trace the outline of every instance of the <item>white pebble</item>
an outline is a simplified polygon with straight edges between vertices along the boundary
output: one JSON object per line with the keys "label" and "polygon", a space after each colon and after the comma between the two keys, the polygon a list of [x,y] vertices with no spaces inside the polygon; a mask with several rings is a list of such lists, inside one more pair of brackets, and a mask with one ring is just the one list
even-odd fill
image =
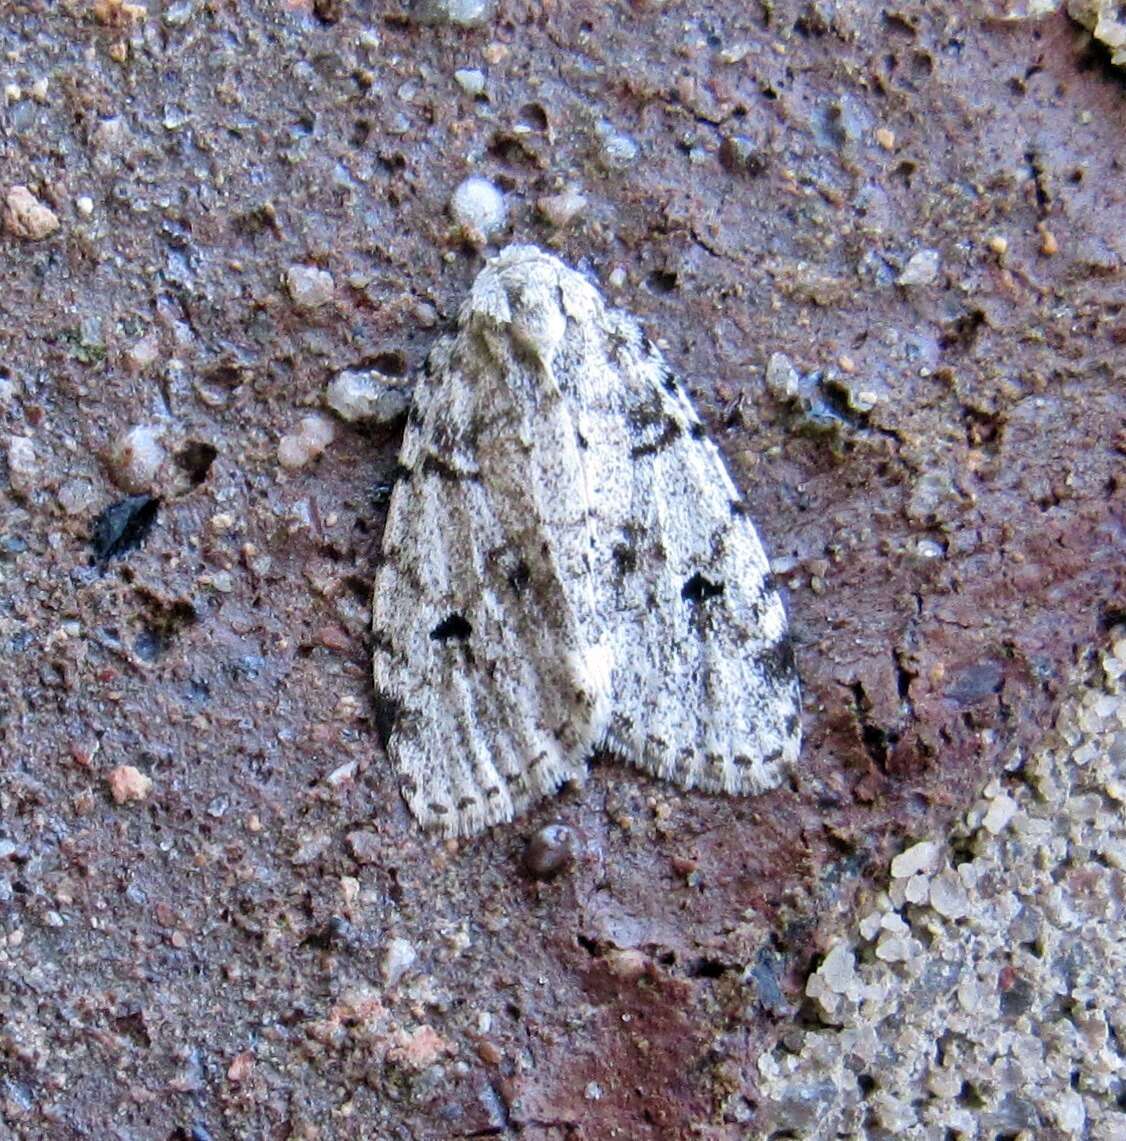
{"label": "white pebble", "polygon": [[413,965],[417,958],[417,953],[413,945],[405,939],[393,938],[389,943],[383,957],[381,965],[381,972],[387,987],[394,987]]}
{"label": "white pebble", "polygon": [[459,69],[454,72],[454,79],[466,94],[475,97],[483,93],[486,85],[486,75],[479,69]]}
{"label": "white pebble", "polygon": [[893,879],[906,878],[920,872],[933,872],[937,864],[938,844],[932,841],[924,841],[913,845],[895,857],[891,863],[891,875]]}
{"label": "white pebble", "polygon": [[22,496],[27,495],[34,491],[38,485],[40,469],[32,441],[25,437],[13,435],[9,437],[7,447],[7,457],[9,481],[13,491]]}
{"label": "white pebble", "polygon": [[928,285],[934,282],[938,275],[940,263],[940,257],[938,251],[931,249],[923,249],[912,255],[897,279],[897,284],[904,286],[917,286]]}
{"label": "white pebble", "polygon": [[344,370],[327,386],[324,399],[329,408],[347,422],[370,420],[379,423],[389,422],[406,412],[410,404],[410,392],[406,381],[387,376],[375,370],[360,371]]}
{"label": "white pebble", "polygon": [[575,189],[568,189],[556,194],[539,198],[536,205],[541,216],[550,224],[556,228],[563,228],[584,211],[587,205],[587,200],[583,194]]}
{"label": "white pebble", "polygon": [[768,362],[765,376],[767,387],[776,398],[788,400],[794,399],[799,394],[799,375],[789,357],[782,353],[777,352],[772,354]]}
{"label": "white pebble", "polygon": [[448,24],[466,27],[478,26],[488,21],[492,16],[496,0],[419,0],[413,11],[413,17],[418,23],[435,25]]}
{"label": "white pebble", "polygon": [[285,285],[296,307],[303,309],[314,309],[331,301],[334,293],[334,281],[331,274],[318,268],[300,265],[291,265],[285,272]]}
{"label": "white pebble", "polygon": [[87,480],[77,478],[66,481],[59,489],[58,494],[59,502],[65,512],[69,515],[81,514],[91,507],[95,501],[96,495],[93,485]]}
{"label": "white pebble", "polygon": [[503,195],[498,188],[486,179],[474,176],[463,181],[454,191],[450,203],[451,213],[456,222],[472,235],[486,239],[498,232],[504,227],[507,212]]}
{"label": "white pebble", "polygon": [[157,425],[137,425],[130,428],[117,437],[111,446],[108,458],[111,476],[118,487],[130,493],[140,493],[150,490],[166,457],[166,453],[160,441],[164,429]]}
{"label": "white pebble", "polygon": [[960,918],[967,914],[969,907],[969,900],[960,876],[952,870],[947,869],[939,873],[930,884],[930,906],[945,918],[952,920]]}
{"label": "white pebble", "polygon": [[840,994],[845,994],[856,979],[855,959],[852,951],[846,942],[838,941],[830,950],[817,972],[832,992]]}
{"label": "white pebble", "polygon": [[92,216],[94,209],[94,200],[89,196],[84,195],[77,198],[75,204],[78,211],[82,216],[87,217]]}
{"label": "white pebble", "polygon": [[321,455],[333,440],[335,433],[335,429],[330,419],[321,415],[312,415],[301,418],[296,431],[283,437],[279,442],[277,454],[279,464],[288,469],[297,469],[303,467]]}
{"label": "white pebble", "polygon": [[628,169],[637,159],[639,148],[632,138],[616,130],[612,124],[606,121],[601,121],[596,128],[600,143],[600,156],[603,166],[609,171],[622,171]]}
{"label": "white pebble", "polygon": [[1000,795],[993,799],[982,821],[982,826],[992,834],[997,835],[1009,824],[1016,812],[1018,807],[1017,802],[1007,795]]}

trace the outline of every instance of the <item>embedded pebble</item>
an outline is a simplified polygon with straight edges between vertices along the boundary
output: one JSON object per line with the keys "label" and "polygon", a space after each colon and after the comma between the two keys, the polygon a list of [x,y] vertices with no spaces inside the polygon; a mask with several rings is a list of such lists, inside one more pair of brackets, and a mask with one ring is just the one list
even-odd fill
{"label": "embedded pebble", "polygon": [[299,422],[296,431],[282,437],[278,444],[277,455],[279,464],[284,468],[295,470],[305,466],[320,456],[333,441],[335,434],[335,427],[328,417],[318,414],[314,414],[302,418]]}
{"label": "embedded pebble", "polygon": [[334,293],[334,280],[331,274],[318,268],[302,265],[292,265],[285,271],[285,286],[295,306],[306,310],[318,308],[332,300]]}
{"label": "embedded pebble", "polygon": [[939,853],[938,844],[930,840],[914,844],[892,859],[890,871],[893,879],[907,878],[921,872],[933,871],[937,863]]}
{"label": "embedded pebble", "polygon": [[1007,795],[1000,795],[991,800],[987,811],[982,821],[982,825],[991,833],[996,835],[1003,831],[1017,812],[1017,803]]}
{"label": "embedded pebble", "polygon": [[371,421],[378,423],[389,422],[406,413],[412,400],[409,380],[388,376],[373,369],[364,371],[344,370],[326,387],[325,400],[328,407],[346,422]]}
{"label": "embedded pebble", "polygon": [[130,802],[143,801],[149,796],[153,786],[153,780],[132,765],[120,765],[111,770],[106,776],[114,802],[120,805]]}
{"label": "embedded pebble", "polygon": [[568,189],[557,194],[540,197],[536,203],[538,212],[548,223],[556,228],[562,228],[566,226],[583,212],[587,205],[587,199],[576,189]]}
{"label": "embedded pebble", "polygon": [[503,194],[495,185],[486,179],[474,175],[460,183],[454,191],[450,201],[451,217],[472,237],[485,241],[504,227],[507,215],[507,210]]}
{"label": "embedded pebble", "polygon": [[529,839],[524,856],[525,867],[534,878],[542,880],[551,879],[574,862],[579,846],[578,836],[573,828],[560,823],[552,823],[539,828]]}
{"label": "embedded pebble", "polygon": [[940,257],[938,251],[931,249],[923,249],[912,255],[897,278],[897,284],[909,287],[922,286],[932,284],[937,278],[940,265]]}
{"label": "embedded pebble", "polygon": [[436,25],[447,24],[465,27],[474,27],[482,25],[490,20],[495,10],[495,0],[416,0],[412,10],[412,17],[418,23],[426,25]]}
{"label": "embedded pebble", "polygon": [[946,869],[938,874],[929,884],[929,900],[931,907],[944,917],[952,920],[960,918],[968,913],[969,901],[965,888],[959,875],[951,869]]}
{"label": "embedded pebble", "polygon": [[158,425],[135,425],[118,436],[111,445],[107,458],[111,476],[115,484],[124,491],[135,494],[150,491],[166,458],[166,452],[160,441],[165,429]]}
{"label": "embedded pebble", "polygon": [[26,496],[35,491],[39,485],[41,470],[34,446],[31,440],[23,436],[13,435],[8,438],[6,451],[9,483],[12,489],[17,495]]}
{"label": "embedded pebble", "polygon": [[630,168],[637,159],[639,152],[638,144],[630,136],[618,131],[609,121],[600,121],[596,127],[596,132],[599,142],[599,158],[604,168],[611,172],[619,172]]}
{"label": "embedded pebble", "polygon": [[454,73],[454,79],[466,94],[475,97],[484,93],[486,84],[486,77],[483,71],[475,69],[457,69]]}
{"label": "embedded pebble", "polygon": [[89,480],[76,478],[65,481],[58,491],[58,500],[64,511],[69,515],[75,515],[83,513],[91,508],[96,501],[97,494],[93,485]]}
{"label": "embedded pebble", "polygon": [[799,375],[789,357],[782,353],[776,352],[771,355],[768,362],[765,376],[767,388],[779,400],[792,400],[799,395]]}
{"label": "embedded pebble", "polygon": [[380,967],[383,979],[387,987],[394,987],[410,969],[417,960],[417,952],[413,945],[407,940],[400,938],[392,938],[388,944],[382,959]]}
{"label": "embedded pebble", "polygon": [[10,188],[5,200],[4,222],[6,229],[15,236],[29,240],[41,240],[49,236],[59,229],[60,224],[58,216],[48,207],[42,204],[26,186],[17,185]]}

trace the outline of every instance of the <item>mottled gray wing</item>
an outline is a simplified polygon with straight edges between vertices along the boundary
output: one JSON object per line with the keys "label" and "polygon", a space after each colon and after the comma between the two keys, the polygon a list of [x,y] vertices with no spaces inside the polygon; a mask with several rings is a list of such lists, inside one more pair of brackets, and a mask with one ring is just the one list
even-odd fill
{"label": "mottled gray wing", "polygon": [[[420,383],[401,452],[402,475],[393,492],[374,594],[374,671],[386,750],[401,775],[403,793],[417,820],[448,835],[468,835],[509,819],[568,780],[584,778],[587,756],[606,726],[611,647],[591,644],[587,633],[595,628],[589,503],[570,413],[538,361],[510,352],[507,325],[467,309],[460,334],[432,353],[431,375]],[[482,322],[489,330],[491,350],[479,334]]]}
{"label": "mottled gray wing", "polygon": [[613,467],[599,474],[594,507],[598,520],[600,609],[616,634],[608,747],[647,771],[687,787],[746,794],[774,788],[797,759],[800,745],[800,694],[784,611],[754,526],[715,446],[708,439],[688,398],[657,351],[628,315],[606,313],[608,354],[621,378],[604,403],[588,405],[582,430],[601,440],[600,461]]}

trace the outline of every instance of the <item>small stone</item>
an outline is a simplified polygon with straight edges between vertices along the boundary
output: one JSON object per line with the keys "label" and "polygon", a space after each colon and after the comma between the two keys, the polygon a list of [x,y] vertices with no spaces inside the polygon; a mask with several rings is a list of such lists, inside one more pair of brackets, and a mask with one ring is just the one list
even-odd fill
{"label": "small stone", "polygon": [[491,19],[495,9],[495,0],[416,0],[412,8],[412,17],[417,23],[425,25],[439,25],[446,24],[464,27],[474,27],[483,25]]}
{"label": "small stone", "polygon": [[466,94],[475,97],[484,93],[486,82],[486,75],[481,69],[459,69],[454,71],[454,79]]}
{"label": "small stone", "polygon": [[135,425],[118,436],[111,446],[107,458],[111,476],[117,486],[126,492],[137,494],[150,491],[166,458],[166,452],[160,442],[164,429],[158,425]]}
{"label": "small stone", "polygon": [[549,880],[573,864],[579,845],[578,837],[574,829],[562,823],[552,823],[539,828],[529,839],[524,856],[525,867],[535,879]]}
{"label": "small stone", "polygon": [[1052,256],[1059,252],[1059,247],[1058,242],[1054,234],[1045,224],[1041,223],[1038,227],[1041,239],[1040,244],[1040,252],[1045,256]]}
{"label": "small stone", "polygon": [[652,961],[648,955],[636,948],[612,948],[605,956],[606,965],[610,974],[617,978],[629,981],[635,981],[648,973],[652,965]]}
{"label": "small stone", "polygon": [[635,141],[627,135],[620,132],[608,121],[601,121],[596,128],[600,144],[600,157],[603,167],[608,171],[614,172],[628,170],[637,160],[639,149]]}
{"label": "small stone", "polygon": [[940,256],[937,250],[929,249],[924,249],[913,254],[904,267],[897,279],[897,284],[907,287],[923,286],[931,284],[935,281],[938,275],[940,264]]}
{"label": "small stone", "polygon": [[234,1084],[239,1084],[251,1076],[255,1063],[255,1056],[253,1051],[247,1050],[237,1054],[230,1064],[227,1071],[227,1079]]}
{"label": "small stone", "polygon": [[856,979],[854,954],[846,942],[838,941],[831,949],[818,969],[818,973],[832,992],[840,994],[845,994]]}
{"label": "small stone", "polygon": [[766,371],[766,386],[778,400],[793,400],[799,395],[799,374],[788,356],[776,352],[770,356]]}
{"label": "small stone", "polygon": [[388,376],[373,369],[362,371],[344,370],[327,386],[324,399],[330,409],[347,422],[370,421],[377,423],[387,423],[406,413],[410,406],[411,396],[409,382],[405,379]]}
{"label": "small stone", "polygon": [[419,1071],[429,1068],[442,1056],[454,1052],[451,1044],[428,1025],[423,1025],[408,1033],[401,1030],[397,1032],[395,1044],[388,1052],[387,1057],[389,1062],[410,1070]]}
{"label": "small stone", "polygon": [[9,190],[5,200],[4,223],[9,232],[18,237],[30,240],[42,240],[58,230],[60,223],[57,215],[34,196],[26,186],[16,185]]}
{"label": "small stone", "polygon": [[929,840],[912,845],[894,858],[891,863],[891,875],[893,879],[906,878],[920,872],[933,872],[936,866],[939,852],[937,843]]}
{"label": "small stone", "polygon": [[538,199],[536,204],[538,212],[549,224],[558,229],[566,226],[586,209],[587,199],[578,190],[568,189],[557,194],[545,196]]}
{"label": "small stone", "polygon": [[312,863],[328,850],[332,842],[332,835],[327,832],[319,832],[308,836],[303,839],[290,859],[293,866],[305,866]]}
{"label": "small stone", "polygon": [[719,160],[724,169],[730,173],[754,176],[762,173],[766,167],[766,160],[761,150],[752,139],[739,135],[725,137],[719,147]]}
{"label": "small stone", "polygon": [[896,141],[896,137],[894,132],[888,128],[880,127],[875,132],[875,138],[878,145],[883,149],[887,151],[891,151],[895,149]]}
{"label": "small stone", "polygon": [[278,445],[277,454],[279,464],[286,469],[295,470],[305,466],[321,455],[332,441],[335,435],[335,427],[330,419],[322,415],[315,414],[302,418],[295,432],[282,437]]}
{"label": "small stone", "polygon": [[139,373],[152,366],[159,359],[161,346],[160,337],[155,331],[143,337],[133,344],[125,353],[126,362],[132,371]]}
{"label": "small stone", "polygon": [[92,507],[97,497],[93,484],[85,479],[76,478],[67,481],[59,488],[58,495],[59,502],[65,512],[69,515],[75,515],[83,513]]}
{"label": "small stone", "polygon": [[400,938],[394,938],[388,944],[381,963],[381,973],[387,987],[394,987],[414,964],[417,958],[417,953],[413,945],[407,940]]}
{"label": "small stone", "polygon": [[357,830],[347,834],[345,841],[347,847],[353,859],[362,864],[377,863],[383,852],[383,846],[377,833],[367,830]]}
{"label": "small stone", "polygon": [[292,265],[285,271],[285,285],[294,304],[300,309],[309,310],[317,308],[332,300],[335,286],[333,277],[330,273],[315,267],[300,265]]}
{"label": "small stone", "polygon": [[993,235],[988,240],[988,245],[991,251],[998,256],[1002,256],[1008,251],[1008,241],[1003,235]]}
{"label": "small stone", "polygon": [[955,920],[964,917],[969,909],[969,900],[963,883],[959,875],[951,869],[945,869],[931,881],[929,901],[932,908],[945,918]]}
{"label": "small stone", "polygon": [[982,826],[993,835],[999,834],[1010,822],[1018,810],[1018,806],[1015,800],[1007,795],[1002,794],[992,800],[982,822]]}
{"label": "small stone", "polygon": [[90,217],[94,211],[94,200],[89,196],[79,196],[75,202],[75,206],[80,215],[84,217]]}
{"label": "small stone", "polygon": [[507,215],[505,200],[500,190],[488,180],[477,176],[473,176],[461,182],[454,191],[450,201],[450,211],[454,219],[472,238],[484,241],[504,227]]}
{"label": "small stone", "polygon": [[15,435],[8,437],[6,450],[9,482],[12,489],[17,495],[26,496],[35,491],[39,484],[40,476],[40,465],[32,441],[26,437]]}
{"label": "small stone", "polygon": [[114,768],[106,775],[112,798],[119,805],[129,802],[142,801],[148,797],[153,787],[153,781],[132,765],[122,765]]}

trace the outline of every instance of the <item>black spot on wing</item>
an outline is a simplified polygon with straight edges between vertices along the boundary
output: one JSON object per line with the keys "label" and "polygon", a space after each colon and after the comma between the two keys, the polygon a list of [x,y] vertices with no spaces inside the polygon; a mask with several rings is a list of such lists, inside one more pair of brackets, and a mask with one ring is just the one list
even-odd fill
{"label": "black spot on wing", "polygon": [[441,621],[430,633],[431,640],[443,642],[454,641],[465,641],[473,631],[471,625],[462,615],[454,613],[450,615]]}
{"label": "black spot on wing", "polygon": [[686,581],[681,592],[683,599],[693,604],[698,604],[722,594],[724,590],[724,583],[714,583],[698,572]]}
{"label": "black spot on wing", "polygon": [[525,561],[521,560],[507,578],[509,585],[515,594],[520,595],[529,585],[531,576],[529,567]]}

